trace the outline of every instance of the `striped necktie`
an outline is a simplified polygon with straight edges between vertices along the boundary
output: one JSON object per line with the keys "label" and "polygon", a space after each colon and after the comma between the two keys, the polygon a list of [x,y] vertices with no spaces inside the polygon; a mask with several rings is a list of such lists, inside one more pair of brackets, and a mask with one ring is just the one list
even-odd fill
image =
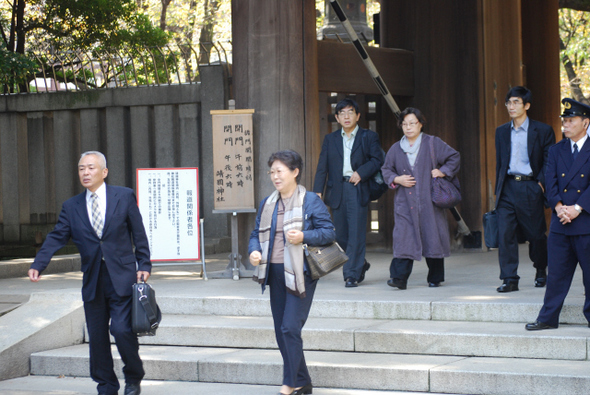
{"label": "striped necktie", "polygon": [[103,226],[103,222],[100,209],[98,202],[98,197],[96,193],[91,193],[92,207],[92,225],[94,230],[100,239],[102,235]]}
{"label": "striped necktie", "polygon": [[575,161],[578,155],[579,151],[578,152],[578,147],[576,143],[574,143],[573,158],[574,162]]}

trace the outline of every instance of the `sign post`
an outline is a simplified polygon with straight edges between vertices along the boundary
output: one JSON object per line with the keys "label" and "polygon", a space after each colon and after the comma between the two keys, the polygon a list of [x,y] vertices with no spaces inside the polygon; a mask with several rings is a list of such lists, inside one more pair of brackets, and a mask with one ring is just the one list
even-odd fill
{"label": "sign post", "polygon": [[200,260],[202,265],[202,273],[206,281],[207,277],[205,265],[203,235],[203,222],[200,218],[199,209],[198,168],[146,168],[137,170],[137,194],[138,204],[146,231],[149,243],[152,261],[162,264],[195,263]]}
{"label": "sign post", "polygon": [[231,214],[232,252],[228,266],[220,277],[232,277],[235,281],[242,277],[251,276],[252,272],[247,270],[241,262],[238,247],[238,213],[256,213],[254,198],[254,165],[252,120],[253,108],[243,110],[212,110],[213,141],[214,161],[214,208],[213,213],[220,213]]}

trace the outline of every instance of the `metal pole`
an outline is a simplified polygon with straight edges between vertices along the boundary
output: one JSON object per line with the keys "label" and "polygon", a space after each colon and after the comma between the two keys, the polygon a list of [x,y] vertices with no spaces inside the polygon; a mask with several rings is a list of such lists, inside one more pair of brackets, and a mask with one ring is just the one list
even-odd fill
{"label": "metal pole", "polygon": [[331,5],[344,27],[351,39],[354,46],[378,88],[396,117],[399,118],[401,111],[390,93],[386,85],[359,39],[350,22],[347,18],[345,14],[337,0],[330,0]]}

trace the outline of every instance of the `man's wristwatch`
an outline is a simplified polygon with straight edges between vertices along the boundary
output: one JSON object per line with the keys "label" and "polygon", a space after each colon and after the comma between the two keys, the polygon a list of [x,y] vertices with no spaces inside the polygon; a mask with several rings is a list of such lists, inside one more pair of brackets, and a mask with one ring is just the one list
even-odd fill
{"label": "man's wristwatch", "polygon": [[578,213],[581,213],[583,209],[582,208],[582,207],[577,204],[576,205],[575,203],[574,208]]}

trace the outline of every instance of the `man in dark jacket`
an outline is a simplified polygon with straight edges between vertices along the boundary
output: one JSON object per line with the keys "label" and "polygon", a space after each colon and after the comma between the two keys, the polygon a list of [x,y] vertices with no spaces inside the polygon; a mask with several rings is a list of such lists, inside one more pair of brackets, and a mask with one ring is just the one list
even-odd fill
{"label": "man in dark jacket", "polygon": [[546,226],[544,212],[545,170],[549,148],[555,143],[555,135],[551,126],[529,119],[526,113],[531,104],[532,93],[526,88],[518,85],[509,90],[505,99],[505,104],[512,120],[496,129],[495,141],[496,149],[496,209],[498,213],[500,278],[504,283],[497,288],[497,292],[507,292],[518,291],[519,278],[517,271],[519,262],[517,232],[519,226],[529,243],[529,255],[536,269],[535,286],[542,287],[546,285],[547,251]]}
{"label": "man in dark jacket", "polygon": [[90,375],[98,384],[98,394],[114,395],[118,393],[119,383],[113,368],[109,331],[114,336],[116,345],[124,363],[125,395],[140,395],[140,381],[144,375],[137,336],[131,329],[131,296],[133,283],[149,279],[151,268],[149,244],[133,190],[127,188],[107,185],[104,181],[108,174],[105,156],[96,150],[82,153],[78,166],[79,179],[85,191],[64,202],[58,221],[54,229],[48,236],[37,254],[28,274],[31,281],[36,282],[40,280],[40,274],[49,264],[53,255],[71,239],[79,250],[83,275],[82,295],[89,337],[90,359]]}
{"label": "man in dark jacket", "polygon": [[539,330],[557,328],[559,321],[559,316],[570,287],[578,262],[582,268],[585,297],[583,312],[590,326],[590,215],[588,211],[590,207],[590,144],[588,140],[588,130],[590,123],[590,106],[567,98],[562,101],[565,107],[562,117],[565,138],[550,149],[546,172],[547,200],[552,210],[552,215],[548,243],[549,273],[543,306],[535,322],[526,325],[526,330]]}
{"label": "man in dark jacket", "polygon": [[384,161],[383,154],[377,133],[366,129],[359,128],[358,123],[360,116],[358,104],[353,100],[347,98],[338,103],[335,110],[336,121],[343,127],[324,138],[315,177],[313,190],[321,197],[323,193],[325,203],[331,208],[337,241],[346,252],[349,259],[342,269],[346,287],[357,287],[364,279],[365,273],[371,266],[365,261],[366,239],[366,228],[369,200],[370,202],[369,180],[381,167]]}

